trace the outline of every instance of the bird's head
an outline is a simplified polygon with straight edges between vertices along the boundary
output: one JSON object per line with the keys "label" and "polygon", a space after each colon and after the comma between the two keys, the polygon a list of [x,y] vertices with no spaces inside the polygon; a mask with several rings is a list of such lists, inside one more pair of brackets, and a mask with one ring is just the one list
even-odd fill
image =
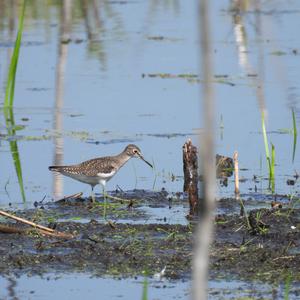
{"label": "bird's head", "polygon": [[141,151],[138,146],[137,146],[133,144],[129,144],[129,146],[128,144],[124,151],[127,155],[131,157],[135,157],[139,158],[149,165],[152,169],[154,167],[147,161],[146,161],[142,155]]}

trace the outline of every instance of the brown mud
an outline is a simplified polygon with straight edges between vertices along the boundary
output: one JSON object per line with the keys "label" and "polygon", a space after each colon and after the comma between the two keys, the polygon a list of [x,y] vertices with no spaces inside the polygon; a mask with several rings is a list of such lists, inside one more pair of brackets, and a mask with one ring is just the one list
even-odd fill
{"label": "brown mud", "polygon": [[[102,218],[105,206],[101,200],[95,204],[82,199],[63,201],[58,203],[36,204],[37,208],[13,212],[17,215],[47,226],[55,227],[58,231],[75,234],[75,238],[66,239],[44,236],[34,230],[24,233],[0,233],[0,273],[5,274],[42,274],[50,272],[86,272],[96,276],[110,275],[121,277],[145,274],[153,275],[166,267],[166,277],[176,279],[190,279],[191,273],[194,223],[173,225],[167,224],[146,224],[147,213],[142,209],[148,206],[156,207],[157,211],[162,207],[186,205],[187,200],[183,200],[181,194],[170,196],[164,191],[158,193],[142,191],[123,193],[122,197],[129,199],[135,197],[136,202],[128,207],[128,202],[121,203],[109,200],[106,209],[106,217]],[[216,214],[215,219],[215,240],[211,249],[211,276],[215,278],[234,277],[247,280],[261,280],[265,282],[277,282],[290,276],[293,281],[300,280],[300,209],[285,204],[282,209],[272,209],[269,203],[270,208],[248,210],[250,229],[245,219],[237,214]],[[218,200],[218,205],[224,210],[238,211],[239,204],[233,199]],[[2,219],[2,223],[15,227],[16,223]],[[140,220],[140,223],[125,223],[129,219]],[[25,225],[17,224],[20,229]]]}

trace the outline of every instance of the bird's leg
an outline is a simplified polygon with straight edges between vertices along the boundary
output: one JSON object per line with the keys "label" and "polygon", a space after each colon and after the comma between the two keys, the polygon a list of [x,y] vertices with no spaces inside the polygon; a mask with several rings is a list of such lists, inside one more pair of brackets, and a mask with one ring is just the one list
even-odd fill
{"label": "bird's leg", "polygon": [[93,191],[94,187],[94,186],[91,185],[91,198],[93,203],[95,203],[96,199],[95,201],[95,196]]}
{"label": "bird's leg", "polygon": [[104,199],[104,208],[103,213],[103,217],[106,221],[106,215],[107,203],[107,199],[106,195],[107,195],[105,190],[105,186],[103,184],[102,187],[102,191]]}
{"label": "bird's leg", "polygon": [[102,185],[102,192],[104,199],[104,201],[107,197],[107,193],[106,192],[105,187],[106,186]]}

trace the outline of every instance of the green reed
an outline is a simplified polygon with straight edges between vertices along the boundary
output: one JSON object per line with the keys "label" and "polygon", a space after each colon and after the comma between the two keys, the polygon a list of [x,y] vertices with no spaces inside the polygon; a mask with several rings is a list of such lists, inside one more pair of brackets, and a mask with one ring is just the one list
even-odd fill
{"label": "green reed", "polygon": [[143,283],[142,297],[142,300],[148,300],[148,288],[149,282],[148,284],[148,279],[145,275]]}
{"label": "green reed", "polygon": [[[17,36],[15,42],[14,48],[10,63],[6,85],[4,105],[3,111],[7,129],[8,137],[13,138],[16,134],[16,128],[14,119],[13,106],[15,86],[15,81],[20,49],[21,42],[23,30],[24,16],[25,14],[26,0],[24,0],[20,17]],[[22,171],[20,158],[18,148],[17,141],[12,139],[9,142],[12,155],[19,184],[23,202],[27,201],[26,200],[23,181]]]}
{"label": "green reed", "polygon": [[289,273],[286,278],[284,286],[284,300],[289,300],[289,296],[291,288],[292,276],[292,275],[293,274]]}
{"label": "green reed", "polygon": [[21,41],[22,37],[23,27],[24,16],[25,14],[26,0],[24,0],[20,19],[19,23],[17,36],[15,42],[15,44],[9,68],[8,76],[6,86],[4,105],[4,107],[11,107],[13,106],[14,96],[15,84],[15,80],[18,62],[20,50]]}

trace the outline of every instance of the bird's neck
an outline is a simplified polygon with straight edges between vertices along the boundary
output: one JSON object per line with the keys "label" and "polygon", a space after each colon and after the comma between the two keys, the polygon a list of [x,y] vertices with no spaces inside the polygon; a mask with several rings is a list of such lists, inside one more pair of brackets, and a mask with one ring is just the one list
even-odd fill
{"label": "bird's neck", "polygon": [[131,157],[127,155],[127,153],[125,152],[123,152],[121,153],[116,156],[117,158],[120,162],[121,166],[123,166]]}

